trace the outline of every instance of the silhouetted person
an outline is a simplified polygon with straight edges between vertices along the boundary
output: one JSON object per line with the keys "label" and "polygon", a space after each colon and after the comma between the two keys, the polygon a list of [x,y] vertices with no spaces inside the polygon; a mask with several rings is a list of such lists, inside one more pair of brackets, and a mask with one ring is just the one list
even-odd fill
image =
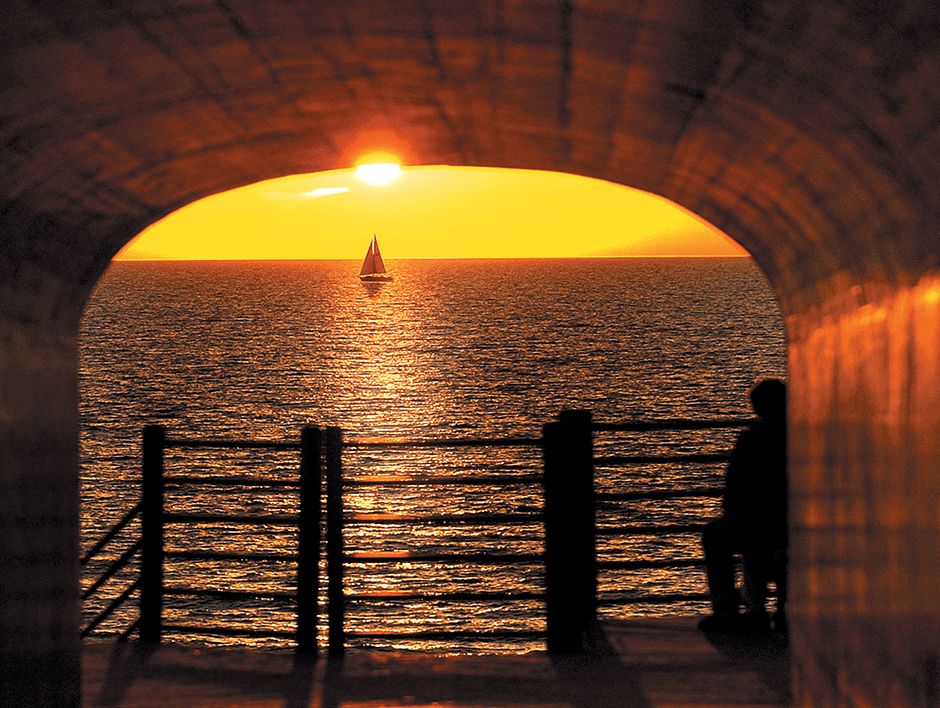
{"label": "silhouetted person", "polygon": [[[769,629],[770,623],[765,607],[768,581],[775,580],[778,596],[778,611],[774,618],[774,629],[785,631],[784,615],[787,535],[786,417],[786,386],[780,379],[765,379],[750,390],[751,404],[759,419],[739,436],[728,464],[723,502],[723,516],[708,523],[703,532],[703,543],[713,615],[702,620],[699,625],[704,631],[745,632],[763,633]],[[744,595],[740,597],[735,585],[734,554],[742,554],[744,576]],[[746,610],[742,618],[738,611],[742,599]]]}

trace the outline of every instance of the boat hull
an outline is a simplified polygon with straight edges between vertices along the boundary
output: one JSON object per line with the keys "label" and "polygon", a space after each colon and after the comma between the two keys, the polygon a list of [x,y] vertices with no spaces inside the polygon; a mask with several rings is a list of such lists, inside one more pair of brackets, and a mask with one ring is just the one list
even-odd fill
{"label": "boat hull", "polygon": [[360,275],[360,280],[363,282],[385,282],[393,280],[393,276],[385,274],[368,274],[364,275]]}

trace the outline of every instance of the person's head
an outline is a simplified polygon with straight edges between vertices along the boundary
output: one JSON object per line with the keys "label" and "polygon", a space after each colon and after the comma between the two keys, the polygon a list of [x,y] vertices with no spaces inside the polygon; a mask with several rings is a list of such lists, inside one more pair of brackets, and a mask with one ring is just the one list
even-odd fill
{"label": "person's head", "polygon": [[764,419],[783,420],[786,416],[786,386],[784,382],[778,379],[765,379],[760,381],[750,390],[749,395],[752,407],[757,415]]}

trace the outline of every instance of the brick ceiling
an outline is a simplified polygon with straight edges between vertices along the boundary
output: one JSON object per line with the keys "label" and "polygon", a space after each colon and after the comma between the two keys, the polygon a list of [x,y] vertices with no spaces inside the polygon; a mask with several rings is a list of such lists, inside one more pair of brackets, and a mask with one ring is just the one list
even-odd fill
{"label": "brick ceiling", "polygon": [[940,11],[936,2],[738,2],[606,0],[322,0],[150,0],[63,2],[7,0],[0,25],[0,265],[22,290],[34,272],[92,284],[118,248],[152,221],[199,197],[268,178],[350,166],[360,150],[377,142],[398,149],[410,164],[480,165],[558,170],[605,179],[665,195],[714,223],[755,254],[784,303],[824,297],[819,285],[840,276],[868,287],[910,279],[936,264],[940,194]]}

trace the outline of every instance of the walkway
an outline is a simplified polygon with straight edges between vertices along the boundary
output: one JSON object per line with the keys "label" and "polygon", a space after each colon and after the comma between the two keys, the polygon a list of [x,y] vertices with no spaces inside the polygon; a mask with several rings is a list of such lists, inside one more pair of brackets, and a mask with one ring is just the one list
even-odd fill
{"label": "walkway", "polygon": [[150,649],[139,644],[86,643],[84,651],[84,707],[215,708],[241,706],[256,708],[379,708],[384,706],[487,708],[603,708],[610,705],[638,708],[789,707],[789,655],[782,641],[707,636],[697,630],[695,618],[650,618],[604,623],[596,652],[590,657],[550,657],[544,654],[485,656],[444,656],[417,654],[350,654],[338,662],[298,658],[291,653],[219,649],[197,649],[169,644]]}

